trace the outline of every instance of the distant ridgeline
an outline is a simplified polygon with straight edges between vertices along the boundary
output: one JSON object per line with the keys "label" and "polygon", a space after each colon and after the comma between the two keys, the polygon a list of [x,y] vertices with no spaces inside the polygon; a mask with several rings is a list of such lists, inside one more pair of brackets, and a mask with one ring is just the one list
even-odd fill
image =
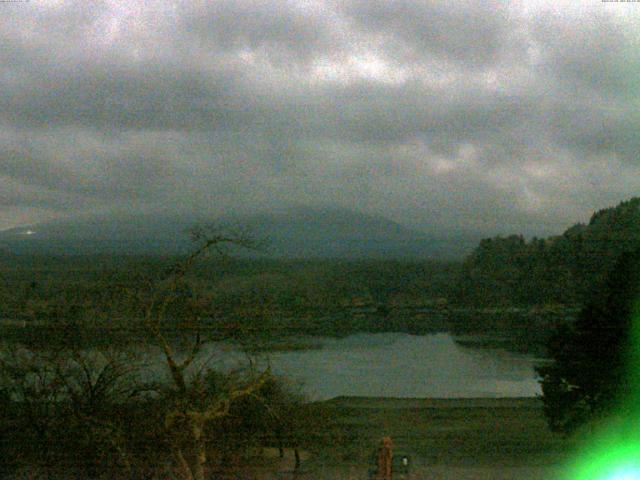
{"label": "distant ridgeline", "polygon": [[457,303],[472,305],[520,305],[559,304],[572,305],[581,304],[592,289],[598,289],[622,252],[640,248],[640,198],[633,198],[614,207],[601,210],[593,214],[588,225],[578,224],[566,230],[562,235],[543,239],[532,239],[529,243],[520,235],[485,239],[464,262],[459,276],[450,298]]}

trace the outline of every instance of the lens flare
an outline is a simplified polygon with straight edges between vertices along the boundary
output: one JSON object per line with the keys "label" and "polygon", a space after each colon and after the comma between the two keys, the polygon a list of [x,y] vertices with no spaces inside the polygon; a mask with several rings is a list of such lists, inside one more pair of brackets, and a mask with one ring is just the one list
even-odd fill
{"label": "lens flare", "polygon": [[640,469],[636,468],[632,468],[628,469],[624,468],[613,473],[611,476],[607,477],[607,480],[636,480],[640,479]]}
{"label": "lens flare", "polygon": [[633,304],[632,327],[627,352],[627,385],[626,394],[617,408],[606,422],[602,422],[597,426],[595,431],[583,445],[573,463],[569,465],[563,478],[567,480],[640,480],[640,298]]}

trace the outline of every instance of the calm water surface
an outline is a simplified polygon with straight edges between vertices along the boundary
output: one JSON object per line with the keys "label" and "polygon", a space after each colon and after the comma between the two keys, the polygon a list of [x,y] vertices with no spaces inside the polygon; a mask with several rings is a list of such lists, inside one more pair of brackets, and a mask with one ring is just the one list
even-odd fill
{"label": "calm water surface", "polygon": [[[315,339],[324,346],[320,349],[273,352],[263,355],[261,362],[270,364],[274,373],[289,377],[310,399],[326,399],[338,396],[426,397],[454,398],[477,397],[509,397],[536,396],[541,392],[534,369],[534,359],[500,350],[468,348],[458,345],[450,335],[442,334],[418,336],[400,333],[384,333],[380,334],[359,334],[341,338],[323,338]],[[211,354],[220,345],[210,344],[208,349]]]}

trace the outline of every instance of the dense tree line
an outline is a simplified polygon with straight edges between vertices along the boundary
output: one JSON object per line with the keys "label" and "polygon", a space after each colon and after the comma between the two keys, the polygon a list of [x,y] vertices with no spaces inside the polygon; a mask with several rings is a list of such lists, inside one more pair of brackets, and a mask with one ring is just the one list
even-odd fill
{"label": "dense tree line", "polygon": [[[250,259],[213,259],[203,262],[190,272],[191,285],[207,298],[207,303],[212,309],[204,314],[213,317],[227,315],[258,319],[275,311],[295,314],[332,312],[355,300],[381,304],[409,302],[419,304],[447,296],[459,267],[455,264],[434,262],[303,260],[297,261]],[[98,257],[92,262],[90,257],[8,257],[0,258],[0,318],[13,319],[77,322],[87,325],[114,324],[127,319],[131,309],[130,298],[122,294],[137,284],[141,278],[161,275],[166,264],[174,260],[157,257]],[[174,309],[175,316],[180,317],[184,308],[183,304]]]}
{"label": "dense tree line", "polygon": [[601,210],[593,214],[588,225],[576,224],[561,235],[543,239],[534,238],[527,242],[521,234],[483,240],[475,250],[464,262],[451,297],[459,303],[478,305],[490,305],[583,304],[593,291],[602,287],[606,275],[612,268],[622,253],[640,243],[640,198],[634,198],[611,208]]}
{"label": "dense tree line", "polygon": [[640,246],[624,253],[609,271],[601,288],[593,291],[591,299],[586,303],[574,324],[561,326],[549,340],[550,361],[538,369],[541,379],[545,412],[553,431],[570,432],[589,421],[607,416],[616,411],[627,416],[632,423],[637,418],[640,393],[640,375],[638,371],[640,352]]}

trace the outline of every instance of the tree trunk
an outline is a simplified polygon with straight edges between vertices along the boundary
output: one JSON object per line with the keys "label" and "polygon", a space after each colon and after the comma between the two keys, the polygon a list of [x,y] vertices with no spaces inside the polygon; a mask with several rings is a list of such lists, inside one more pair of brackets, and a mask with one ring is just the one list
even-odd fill
{"label": "tree trunk", "polygon": [[301,463],[299,451],[297,447],[295,447],[294,450],[295,461],[294,470],[296,473],[300,468]]}
{"label": "tree trunk", "polygon": [[174,454],[176,458],[178,465],[179,470],[179,474],[182,478],[182,480],[193,480],[192,470],[185,458],[182,451],[179,447],[175,447]]}
{"label": "tree trunk", "polygon": [[192,425],[192,429],[194,444],[194,454],[193,476],[194,480],[205,480],[204,466],[207,460],[206,453],[206,443],[203,437],[203,427],[194,423]]}
{"label": "tree trunk", "polygon": [[205,478],[204,469],[204,465],[197,460],[196,461],[194,466],[193,479],[196,480],[204,480]]}
{"label": "tree trunk", "polygon": [[284,458],[284,448],[282,432],[281,431],[279,427],[277,430],[276,428],[276,436],[278,444],[279,456],[280,459]]}

